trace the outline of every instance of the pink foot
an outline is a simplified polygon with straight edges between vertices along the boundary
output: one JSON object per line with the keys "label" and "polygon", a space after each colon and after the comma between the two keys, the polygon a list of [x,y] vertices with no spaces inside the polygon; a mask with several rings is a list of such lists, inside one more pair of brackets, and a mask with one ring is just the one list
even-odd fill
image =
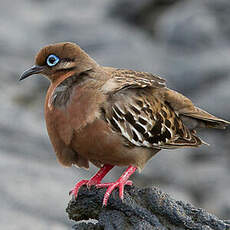
{"label": "pink foot", "polygon": [[110,196],[113,190],[117,187],[119,188],[119,196],[122,201],[124,197],[124,186],[127,185],[131,186],[132,185],[132,181],[129,180],[125,182],[120,182],[118,181],[110,183],[97,184],[96,187],[99,188],[108,187],[104,196],[103,202],[103,206],[107,206],[107,203]]}
{"label": "pink foot", "polygon": [[89,188],[94,185],[100,184],[101,181],[104,177],[114,166],[110,165],[105,165],[89,180],[82,180],[75,185],[74,189],[72,189],[69,193],[70,195],[74,195],[74,196],[76,199],[79,191],[79,190],[83,185],[87,185],[88,189]]}
{"label": "pink foot", "polygon": [[103,201],[103,206],[107,206],[108,200],[113,190],[117,187],[119,188],[119,196],[122,201],[124,197],[124,186],[127,185],[132,185],[132,181],[128,180],[129,177],[134,173],[137,168],[132,166],[129,166],[129,167],[116,182],[111,183],[97,184],[96,187],[99,188],[108,187],[108,188],[104,196]]}
{"label": "pink foot", "polygon": [[81,181],[77,183],[73,189],[69,192],[69,195],[74,195],[75,199],[77,197],[79,190],[83,185],[87,185],[89,182],[89,180],[81,180]]}

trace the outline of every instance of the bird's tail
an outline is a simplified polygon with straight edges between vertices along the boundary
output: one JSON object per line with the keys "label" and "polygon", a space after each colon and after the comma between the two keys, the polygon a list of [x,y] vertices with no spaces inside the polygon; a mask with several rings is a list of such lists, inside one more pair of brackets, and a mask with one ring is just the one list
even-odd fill
{"label": "bird's tail", "polygon": [[195,122],[196,124],[195,126],[198,128],[208,128],[225,129],[229,124],[230,126],[230,122],[216,117],[201,109],[197,107],[193,107],[195,108],[191,111],[186,112],[182,114],[181,113],[181,117],[184,122],[188,127],[192,125],[191,124]]}

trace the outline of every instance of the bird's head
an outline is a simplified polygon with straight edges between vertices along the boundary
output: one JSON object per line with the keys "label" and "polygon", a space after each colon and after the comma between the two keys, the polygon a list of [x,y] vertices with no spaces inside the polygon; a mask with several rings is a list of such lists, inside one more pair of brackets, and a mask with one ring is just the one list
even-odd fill
{"label": "bird's head", "polygon": [[42,74],[49,78],[52,81],[54,81],[62,75],[69,72],[73,72],[77,74],[93,69],[97,65],[95,61],[86,54],[79,46],[74,43],[68,42],[64,42],[62,43],[58,43],[49,45],[44,47],[40,50],[36,56],[35,61],[35,65],[30,68],[22,73],[19,80],[22,80],[34,74]]}

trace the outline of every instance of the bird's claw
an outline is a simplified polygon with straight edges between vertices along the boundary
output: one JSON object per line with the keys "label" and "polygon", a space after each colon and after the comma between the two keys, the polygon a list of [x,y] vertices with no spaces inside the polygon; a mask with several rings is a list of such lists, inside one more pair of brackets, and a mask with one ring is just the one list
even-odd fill
{"label": "bird's claw", "polygon": [[107,187],[107,189],[103,199],[103,206],[107,206],[108,200],[113,190],[117,187],[119,188],[119,196],[121,200],[123,200],[124,194],[124,186],[127,185],[132,185],[132,181],[128,180],[129,177],[134,173],[137,168],[138,167],[130,166],[129,167],[116,182],[110,183],[101,183],[101,181],[103,178],[113,167],[112,165],[104,165],[98,172],[98,173],[89,180],[83,180],[79,182],[75,185],[74,189],[70,191],[70,195],[72,195],[76,198],[78,194],[80,188],[84,185],[85,185],[89,188],[93,185],[97,186],[96,187],[96,188],[100,188]]}
{"label": "bird's claw", "polygon": [[81,187],[85,185],[86,185],[89,190],[91,186],[96,185],[101,181],[97,179],[99,178],[93,178],[95,179],[86,180],[82,180],[78,182],[75,186],[69,193],[69,195],[73,195],[76,199],[78,194],[78,193]]}
{"label": "bird's claw", "polygon": [[103,201],[103,206],[107,206],[108,200],[113,190],[117,187],[119,188],[119,196],[122,201],[124,197],[124,186],[127,185],[131,186],[134,183],[130,180],[126,181],[127,182],[118,181],[109,183],[105,183],[97,184],[93,181],[89,180],[81,180],[81,181],[77,183],[73,189],[69,192],[69,195],[73,195],[76,199],[79,191],[82,186],[86,185],[88,189],[93,185],[97,186],[95,187],[98,188],[102,188],[107,187],[106,193],[105,193]]}
{"label": "bird's claw", "polygon": [[119,188],[119,196],[122,201],[124,197],[124,186],[127,185],[131,186],[132,185],[132,181],[128,180],[126,181],[122,181],[118,180],[118,181],[110,183],[97,184],[96,187],[97,188],[102,188],[107,187],[107,189],[103,199],[103,206],[107,206],[108,200],[113,190],[117,187]]}
{"label": "bird's claw", "polygon": [[91,180],[82,180],[78,182],[75,186],[69,193],[69,195],[73,195],[76,199],[77,198],[79,190],[83,185],[87,185],[90,181]]}

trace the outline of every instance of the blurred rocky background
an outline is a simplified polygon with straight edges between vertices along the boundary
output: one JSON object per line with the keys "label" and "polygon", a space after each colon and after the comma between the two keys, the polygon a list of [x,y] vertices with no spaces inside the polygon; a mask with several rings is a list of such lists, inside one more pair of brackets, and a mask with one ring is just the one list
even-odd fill
{"label": "blurred rocky background", "polygon": [[[181,92],[192,99],[196,105],[230,121],[230,0],[224,0],[96,0],[71,0],[67,1],[55,0],[33,0],[8,1],[0,0],[0,68],[1,72],[0,95],[1,112],[0,117],[0,228],[9,230],[14,229],[34,229],[38,230],[53,229],[57,230],[70,229],[73,223],[68,220],[65,210],[69,199],[68,192],[81,177],[88,178],[97,170],[93,167],[88,171],[75,168],[64,168],[58,165],[47,135],[43,114],[43,105],[46,91],[49,83],[45,78],[35,76],[19,84],[18,79],[21,72],[32,65],[34,56],[42,46],[59,41],[72,41],[77,43],[102,65],[133,69],[155,73],[167,79],[168,86]],[[200,136],[211,145],[202,148],[168,151],[162,151],[151,160],[141,174],[136,173],[132,178],[137,186],[158,186],[178,200],[184,200],[215,214],[222,219],[230,219],[230,129],[225,131],[212,130],[200,132]],[[116,179],[124,169],[114,169],[112,174],[107,177],[107,181]]]}

